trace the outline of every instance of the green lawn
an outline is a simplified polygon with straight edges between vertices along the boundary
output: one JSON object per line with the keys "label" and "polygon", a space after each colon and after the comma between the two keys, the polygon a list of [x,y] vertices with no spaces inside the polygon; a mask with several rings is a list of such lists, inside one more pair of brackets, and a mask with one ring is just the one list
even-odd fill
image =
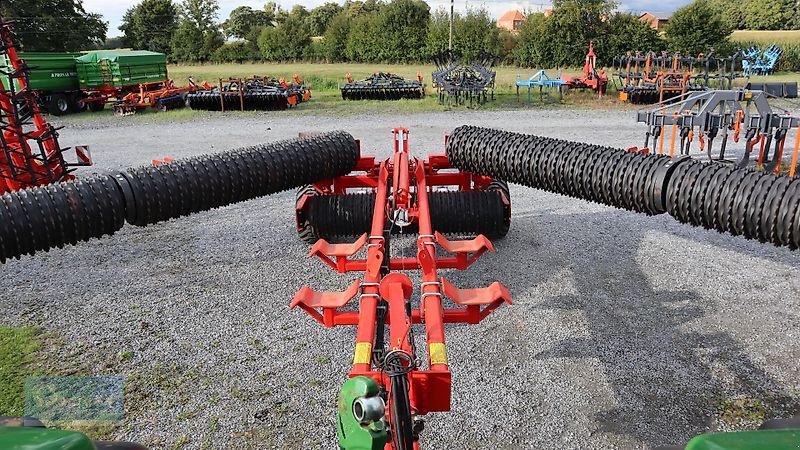
{"label": "green lawn", "polygon": [[745,30],[738,30],[733,32],[731,39],[735,42],[756,42],[764,44],[796,44],[800,43],[800,30],[787,30],[767,31]]}
{"label": "green lawn", "polygon": [[25,376],[29,375],[28,367],[33,361],[39,346],[36,329],[30,328],[23,328],[0,326],[0,416],[6,415],[17,416],[23,415],[24,403],[23,390]]}

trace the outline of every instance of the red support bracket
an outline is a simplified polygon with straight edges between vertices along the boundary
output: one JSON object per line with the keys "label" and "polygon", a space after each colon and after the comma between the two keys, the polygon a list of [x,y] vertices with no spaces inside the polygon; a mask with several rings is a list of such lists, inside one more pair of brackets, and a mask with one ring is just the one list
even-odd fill
{"label": "red support bracket", "polygon": [[347,270],[347,265],[348,259],[356,254],[366,245],[368,238],[368,234],[364,233],[357,241],[351,244],[332,244],[323,239],[319,239],[312,247],[309,254],[311,257],[316,256],[339,273],[345,273]]}
{"label": "red support bracket", "polygon": [[336,310],[344,306],[359,293],[360,282],[357,278],[345,291],[339,292],[319,292],[315,291],[308,286],[304,286],[295,296],[290,305],[290,310],[298,306],[323,325],[330,328],[336,325],[335,320]]}
{"label": "red support bracket", "polygon": [[480,322],[503,303],[512,304],[511,294],[504,285],[496,281],[484,288],[462,289],[458,288],[442,276],[442,287],[445,295],[453,300],[458,305],[465,306],[468,314],[466,322],[472,324],[476,324]]}
{"label": "red support bracket", "polygon": [[487,251],[492,252],[496,252],[490,240],[483,235],[479,235],[475,238],[471,240],[461,240],[453,241],[449,240],[439,232],[435,232],[434,236],[437,243],[446,251],[456,255],[456,268],[462,270],[467,268],[478,259]]}

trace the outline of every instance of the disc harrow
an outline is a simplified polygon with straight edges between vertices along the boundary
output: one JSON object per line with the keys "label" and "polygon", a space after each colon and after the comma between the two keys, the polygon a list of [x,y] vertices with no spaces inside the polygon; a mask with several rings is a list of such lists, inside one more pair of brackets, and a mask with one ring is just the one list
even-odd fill
{"label": "disc harrow", "polygon": [[418,80],[406,80],[399,76],[390,73],[378,72],[363,80],[359,81],[354,81],[351,76],[347,74],[347,83],[341,86],[341,95],[344,100],[389,100],[412,99],[422,99],[425,95],[425,86],[422,81],[422,75],[418,73]]}
{"label": "disc harrow", "polygon": [[463,125],[455,130],[448,141],[447,154],[453,165],[460,169],[506,181],[650,215],[668,213],[680,222],[794,249],[800,247],[800,180],[746,169],[705,163],[687,158],[678,159],[544,137],[520,134]]}
{"label": "disc harrow", "polygon": [[186,97],[186,103],[192,110],[227,111],[231,110],[250,111],[284,110],[311,99],[311,93],[307,86],[295,75],[292,83],[288,83],[283,79],[276,80],[268,77],[254,77],[242,79],[235,79],[219,80],[219,87],[189,93]]}
{"label": "disc harrow", "polygon": [[287,190],[313,182],[349,173],[360,156],[358,146],[352,136],[343,132],[333,132],[309,137],[238,149],[222,153],[195,157],[163,164],[130,169],[112,174],[82,179],[4,194],[0,199],[0,261],[111,234],[119,230],[126,221],[132,225],[143,226]]}

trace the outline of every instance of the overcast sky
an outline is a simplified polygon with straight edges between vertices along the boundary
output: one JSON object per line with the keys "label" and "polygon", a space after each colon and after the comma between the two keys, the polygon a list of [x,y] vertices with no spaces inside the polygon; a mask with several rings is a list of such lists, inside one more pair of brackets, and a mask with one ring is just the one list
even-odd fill
{"label": "overcast sky", "polygon": [[[139,0],[83,0],[85,10],[101,14],[109,24],[108,36],[117,36],[121,34],[118,29],[124,12],[131,6],[139,2]],[[494,0],[473,1],[457,0],[455,4],[457,9],[462,10],[468,7],[485,7],[494,17],[498,17],[504,12],[510,9],[531,10],[542,9],[549,6],[550,2],[546,0],[534,0],[517,2]],[[638,1],[626,0],[620,2],[620,9],[635,12],[647,11],[670,12],[690,2],[690,0],[648,0]],[[226,19],[233,8],[244,5],[259,9],[267,2],[263,0],[219,0],[220,8],[220,20]],[[332,0],[312,0],[303,2],[293,1],[277,1],[285,8],[290,9],[292,5],[300,3],[310,9]],[[433,10],[441,6],[449,6],[449,0],[431,0],[427,2]]]}

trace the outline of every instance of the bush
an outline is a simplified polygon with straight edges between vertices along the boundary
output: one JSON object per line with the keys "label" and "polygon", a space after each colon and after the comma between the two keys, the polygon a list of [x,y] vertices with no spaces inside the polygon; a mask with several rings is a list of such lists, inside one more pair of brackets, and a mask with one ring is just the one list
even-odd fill
{"label": "bush", "polygon": [[294,16],[290,15],[278,27],[272,28],[273,27],[264,28],[258,38],[258,47],[263,57],[270,61],[294,61],[302,59],[306,53],[307,49],[311,44],[311,37],[306,27],[302,24],[300,19]]}
{"label": "bush", "polygon": [[793,44],[787,44],[781,45],[783,52],[777,62],[776,70],[781,71],[800,72],[800,43],[795,43]]}
{"label": "bush", "polygon": [[731,51],[729,39],[732,31],[718,12],[713,9],[707,0],[696,0],[688,6],[679,9],[672,15],[664,30],[666,35],[669,51],[678,52],[684,55],[694,56],[703,53],[707,53],[713,48],[717,54]]}
{"label": "bush", "polygon": [[226,43],[215,51],[212,59],[216,62],[223,63],[227,63],[231,62],[240,63],[247,61],[255,61],[261,59],[261,56],[256,45],[247,41],[236,41],[234,42]]}

